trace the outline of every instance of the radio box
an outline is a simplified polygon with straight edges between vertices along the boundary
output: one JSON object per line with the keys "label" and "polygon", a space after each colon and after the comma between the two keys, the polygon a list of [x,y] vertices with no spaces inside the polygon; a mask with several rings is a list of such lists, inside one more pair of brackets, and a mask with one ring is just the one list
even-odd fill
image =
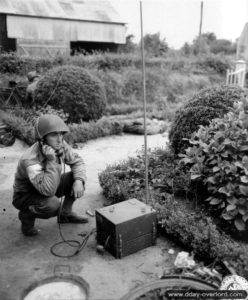
{"label": "radio box", "polygon": [[102,208],[96,210],[96,218],[97,240],[98,244],[102,245],[108,251],[116,258],[121,258],[155,244],[156,242],[156,211],[149,206],[135,199],[131,199],[109,206]]}

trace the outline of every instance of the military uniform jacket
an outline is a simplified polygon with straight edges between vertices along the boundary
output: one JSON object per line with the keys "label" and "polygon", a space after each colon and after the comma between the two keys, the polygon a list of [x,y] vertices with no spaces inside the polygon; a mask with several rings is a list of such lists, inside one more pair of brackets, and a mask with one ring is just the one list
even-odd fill
{"label": "military uniform jacket", "polygon": [[73,178],[82,180],[85,184],[86,178],[85,163],[81,157],[77,153],[73,152],[71,147],[64,141],[63,144],[63,153],[59,160],[55,161],[51,161],[47,160],[43,154],[38,142],[26,150],[26,151],[21,157],[19,161],[15,175],[14,186],[14,192],[28,192],[32,186],[41,194],[49,197],[54,196],[60,183],[62,173],[64,164],[69,165],[73,174]]}

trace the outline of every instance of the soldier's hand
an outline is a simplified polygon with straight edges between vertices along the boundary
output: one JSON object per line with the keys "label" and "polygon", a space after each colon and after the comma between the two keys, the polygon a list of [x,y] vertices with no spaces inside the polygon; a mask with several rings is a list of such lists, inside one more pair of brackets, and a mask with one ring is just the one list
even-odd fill
{"label": "soldier's hand", "polygon": [[43,145],[42,146],[42,151],[45,157],[50,161],[56,160],[56,155],[55,150],[50,146],[45,144]]}
{"label": "soldier's hand", "polygon": [[84,194],[84,190],[85,190],[83,182],[80,180],[75,180],[73,184],[72,191],[71,190],[71,195],[74,196],[75,199],[82,197]]}

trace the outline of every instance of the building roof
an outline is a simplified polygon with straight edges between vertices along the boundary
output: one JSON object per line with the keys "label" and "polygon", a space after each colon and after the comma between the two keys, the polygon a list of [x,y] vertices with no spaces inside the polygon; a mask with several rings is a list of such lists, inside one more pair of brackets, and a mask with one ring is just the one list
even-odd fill
{"label": "building roof", "polygon": [[116,23],[125,24],[125,23],[111,5],[108,1],[104,0],[0,0],[0,13],[4,14],[15,15],[38,17],[52,18],[73,20],[92,21],[97,22]]}

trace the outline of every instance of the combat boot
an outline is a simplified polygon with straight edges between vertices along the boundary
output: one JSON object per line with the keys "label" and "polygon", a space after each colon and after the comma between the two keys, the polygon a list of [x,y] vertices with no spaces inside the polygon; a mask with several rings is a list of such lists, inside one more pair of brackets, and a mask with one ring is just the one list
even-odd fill
{"label": "combat boot", "polygon": [[28,210],[24,210],[26,211],[20,211],[18,215],[19,218],[21,222],[21,230],[24,235],[27,236],[32,237],[30,236],[35,236],[40,232],[34,227],[35,219],[35,215],[31,212]]}
{"label": "combat boot", "polygon": [[79,216],[76,213],[72,212],[72,206],[75,200],[75,198],[74,197],[67,196],[64,200],[61,212],[58,213],[57,221],[61,224],[66,223],[75,223],[77,224],[88,223],[88,219],[87,217]]}

